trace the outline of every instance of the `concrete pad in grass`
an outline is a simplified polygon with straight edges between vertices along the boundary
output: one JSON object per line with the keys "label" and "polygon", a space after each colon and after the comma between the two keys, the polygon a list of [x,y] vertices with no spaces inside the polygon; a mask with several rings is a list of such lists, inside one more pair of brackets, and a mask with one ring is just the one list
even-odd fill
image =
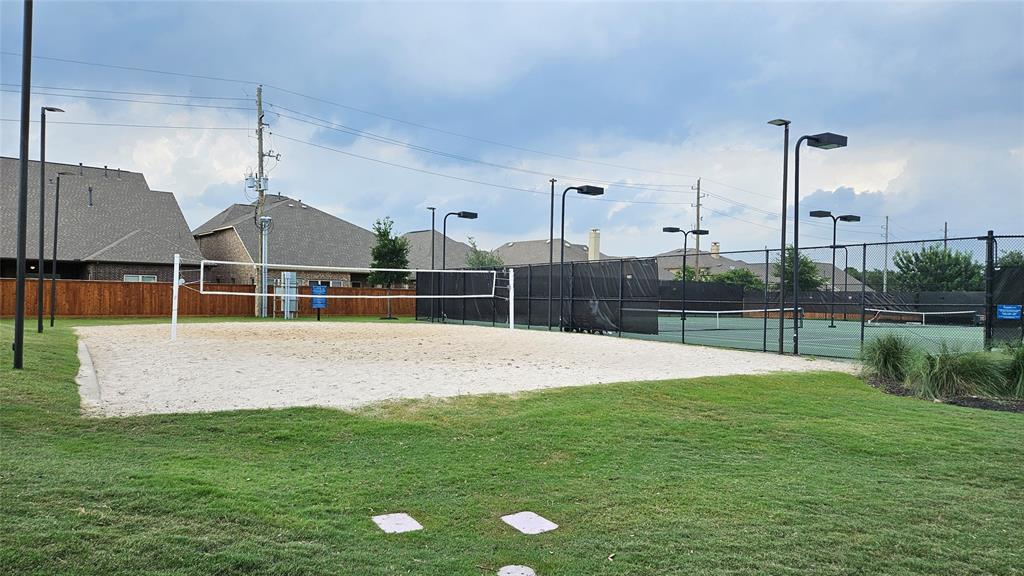
{"label": "concrete pad in grass", "polygon": [[421,530],[423,527],[416,520],[406,513],[394,513],[375,516],[371,518],[385,533],[401,533]]}
{"label": "concrete pad in grass", "polygon": [[536,573],[533,569],[526,566],[518,565],[507,565],[498,570],[498,576],[536,576]]}
{"label": "concrete pad in grass", "polygon": [[557,529],[558,525],[535,513],[530,511],[524,511],[508,515],[501,517],[503,521],[524,534],[538,534]]}

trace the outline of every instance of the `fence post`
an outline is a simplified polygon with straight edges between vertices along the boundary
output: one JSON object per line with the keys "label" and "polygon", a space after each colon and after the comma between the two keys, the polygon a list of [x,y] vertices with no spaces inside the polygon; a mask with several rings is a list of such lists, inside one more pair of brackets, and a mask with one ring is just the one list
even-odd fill
{"label": "fence post", "polygon": [[991,350],[994,321],[993,314],[994,305],[993,300],[993,284],[995,253],[995,240],[993,230],[989,230],[985,238],[986,242],[985,290],[985,309],[984,332],[984,346],[985,350]]}
{"label": "fence post", "polygon": [[572,332],[575,326],[574,319],[574,295],[575,273],[575,266],[574,262],[570,261],[569,290],[569,307],[567,315],[568,319],[567,325],[568,329],[567,331]]}
{"label": "fence post", "polygon": [[768,312],[769,304],[768,280],[769,258],[769,251],[766,246],[765,251],[765,267],[764,288],[763,292],[764,300],[763,306],[764,310],[763,315],[764,319],[763,332],[763,344],[762,351],[767,353],[767,334],[769,311]]}
{"label": "fence post", "polygon": [[173,260],[172,295],[171,326],[171,341],[176,341],[176,334],[178,315],[179,289],[180,261],[180,254],[175,253]]}
{"label": "fence post", "polygon": [[526,293],[527,315],[527,329],[531,329],[532,315],[532,265],[527,265],[526,271],[527,275],[526,283],[527,287]]}
{"label": "fence post", "polygon": [[515,298],[515,287],[514,268],[509,267],[509,303],[508,307],[509,325],[509,329],[514,329]]}
{"label": "fence post", "polygon": [[624,260],[620,259],[619,262],[619,279],[618,302],[618,336],[622,337],[623,313],[624,282],[625,273],[624,272]]}
{"label": "fence post", "polygon": [[860,329],[860,344],[861,352],[863,353],[864,340],[865,334],[866,291],[867,280],[866,267],[866,261],[867,245],[866,243],[862,245],[862,258],[861,281],[862,286],[861,293]]}

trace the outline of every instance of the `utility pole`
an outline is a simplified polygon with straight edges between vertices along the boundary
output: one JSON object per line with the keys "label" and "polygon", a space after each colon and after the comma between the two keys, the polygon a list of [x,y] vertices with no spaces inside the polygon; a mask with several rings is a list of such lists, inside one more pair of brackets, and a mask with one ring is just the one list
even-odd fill
{"label": "utility pole", "polygon": [[944,243],[944,250],[948,250],[948,221],[944,223],[944,229],[943,233]]}
{"label": "utility pole", "polygon": [[[263,142],[264,116],[262,102],[262,85],[258,85],[256,91],[257,118],[258,164],[255,186],[257,193],[257,204],[254,218],[259,230],[258,256],[261,267],[259,286],[259,292],[264,295],[267,291],[265,265],[266,224],[263,219],[265,202],[264,171],[264,155]],[[266,298],[261,296],[257,301],[257,316],[266,317],[267,313],[265,304]]]}
{"label": "utility pole", "polygon": [[[695,229],[701,229],[701,202],[702,198],[707,196],[701,194],[701,179],[698,177],[696,186],[690,188],[696,191],[696,204],[694,205],[696,209],[696,222]],[[700,277],[700,269],[699,265],[700,251],[700,235],[696,235],[696,251],[694,271],[695,271],[695,281],[699,281]],[[683,257],[684,263],[686,258],[685,249],[684,252]]]}
{"label": "utility pole", "polygon": [[889,263],[889,217],[885,215],[885,224],[883,225],[884,233],[884,255],[883,278],[883,293],[887,293],[887,279]]}

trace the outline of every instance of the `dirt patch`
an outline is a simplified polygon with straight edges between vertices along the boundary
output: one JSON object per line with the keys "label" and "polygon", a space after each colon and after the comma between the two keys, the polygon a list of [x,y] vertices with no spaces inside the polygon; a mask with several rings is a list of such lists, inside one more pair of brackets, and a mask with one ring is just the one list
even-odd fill
{"label": "dirt patch", "polygon": [[605,336],[422,323],[400,324],[370,323],[203,323],[179,325],[177,342],[170,342],[168,325],[119,325],[78,328],[77,332],[91,354],[99,394],[90,407],[105,415],[189,412],[304,406],[351,408],[386,400],[498,393],[615,382],[790,371],[840,371],[855,374],[857,367],[854,363],[627,339]]}
{"label": "dirt patch", "polygon": [[[974,396],[962,396],[939,400],[930,401],[966,407],[998,411],[1019,412],[1024,412],[1024,401],[1019,400],[999,399]],[[917,397],[915,392],[900,383],[884,381],[875,377],[867,377],[868,384],[889,394],[906,397]]]}

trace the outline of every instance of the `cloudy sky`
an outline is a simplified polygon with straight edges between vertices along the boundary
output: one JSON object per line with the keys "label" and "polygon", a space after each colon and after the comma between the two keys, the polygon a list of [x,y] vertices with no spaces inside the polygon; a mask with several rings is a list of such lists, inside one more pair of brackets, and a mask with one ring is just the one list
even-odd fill
{"label": "cloudy sky", "polygon": [[[725,250],[778,246],[781,203],[782,130],[765,123],[779,116],[793,121],[793,138],[829,130],[849,136],[849,148],[827,151],[804,148],[801,160],[801,245],[828,244],[832,225],[805,217],[812,208],[857,213],[864,221],[841,227],[841,242],[880,241],[884,217],[889,215],[893,239],[939,238],[947,221],[951,236],[1024,232],[1024,2],[970,3],[326,3],[262,2],[69,3],[41,1],[35,7],[33,119],[42,104],[65,108],[48,123],[48,160],[143,171],[153,189],[173,191],[193,228],[231,203],[249,201],[242,177],[256,166],[254,90],[262,82],[269,127],[267,146],[282,158],[268,161],[271,191],[292,196],[364,227],[386,214],[404,231],[430,227],[428,206],[481,213],[477,221],[450,221],[452,237],[474,236],[488,249],[506,241],[547,237],[550,188],[597,182],[608,188],[603,198],[570,198],[566,212],[567,240],[584,242],[589,228],[601,228],[603,251],[617,255],[645,255],[672,249],[681,238],[660,233],[662,225],[693,226],[696,178],[702,178],[703,225]],[[16,157],[21,40],[21,2],[0,2],[1,154]],[[37,125],[33,125],[32,159],[38,157]]]}

